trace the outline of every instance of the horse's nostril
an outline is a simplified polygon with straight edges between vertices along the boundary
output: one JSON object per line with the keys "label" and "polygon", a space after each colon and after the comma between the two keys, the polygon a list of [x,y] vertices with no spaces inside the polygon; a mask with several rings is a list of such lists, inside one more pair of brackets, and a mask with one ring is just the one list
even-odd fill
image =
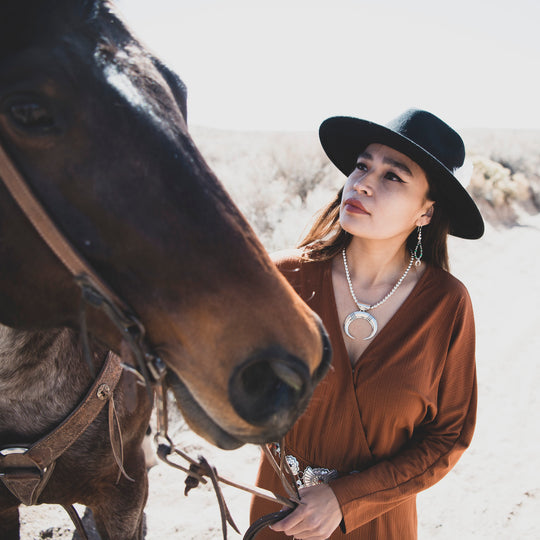
{"label": "horse's nostril", "polygon": [[305,405],[305,401],[311,389],[310,375],[306,366],[299,360],[279,350],[269,350],[250,359],[236,369],[229,382],[229,390],[231,401],[237,413],[245,420],[252,424],[271,428],[281,429],[282,424],[290,421],[292,415]]}
{"label": "horse's nostril", "polygon": [[270,367],[274,373],[276,377],[292,388],[294,390],[300,392],[304,383],[301,376],[287,364],[279,360],[270,362]]}

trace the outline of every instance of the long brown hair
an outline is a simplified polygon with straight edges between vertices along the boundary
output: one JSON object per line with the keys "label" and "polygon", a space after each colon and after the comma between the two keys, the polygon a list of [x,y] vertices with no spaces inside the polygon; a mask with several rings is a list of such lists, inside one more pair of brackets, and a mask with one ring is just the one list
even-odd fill
{"label": "long brown hair", "polygon": [[[298,248],[304,248],[304,257],[310,260],[324,260],[332,258],[350,243],[353,236],[342,228],[339,219],[339,214],[343,190],[343,186],[333,200],[316,214],[314,223],[304,238],[298,244]],[[449,230],[449,219],[433,182],[428,178],[429,188],[427,198],[435,202],[434,211],[429,225],[423,227],[422,232],[423,255],[422,260],[445,270],[449,270],[449,265],[447,243],[447,238]],[[414,251],[417,241],[417,233],[416,229],[407,237],[406,245],[409,250]]]}

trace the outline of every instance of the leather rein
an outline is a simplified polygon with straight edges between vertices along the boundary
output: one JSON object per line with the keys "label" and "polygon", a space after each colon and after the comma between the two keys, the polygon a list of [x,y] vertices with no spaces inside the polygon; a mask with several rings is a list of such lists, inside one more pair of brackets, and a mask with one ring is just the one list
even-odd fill
{"label": "leather rein", "polygon": [[[287,510],[265,516],[252,524],[244,536],[244,540],[251,540],[266,526],[276,522],[292,511],[300,501],[294,478],[283,457],[278,465],[267,445],[260,445],[279,476],[289,499],[262,489],[238,484],[218,475],[216,470],[202,456],[196,461],[175,446],[168,434],[167,399],[167,390],[164,382],[166,371],[165,363],[154,352],[146,339],[144,326],[127,305],[100,277],[61,232],[30,188],[0,143],[0,178],[21,210],[44,241],[72,275],[81,290],[80,324],[84,354],[90,370],[94,375],[86,319],[86,305],[90,305],[103,311],[121,334],[123,343],[127,345],[136,362],[136,368],[120,361],[118,357],[111,353],[83,404],[89,401],[103,404],[109,399],[109,428],[115,456],[121,473],[127,476],[116,454],[113,442],[114,405],[112,394],[123,369],[132,372],[146,388],[151,400],[156,396],[158,457],[168,464],[187,473],[185,495],[200,483],[206,483],[205,476],[209,477],[215,490],[220,510],[224,540],[227,538],[227,522],[239,533],[229,512],[218,482],[224,483],[286,506]],[[72,430],[63,428],[79,410],[80,405],[55,431],[36,443],[40,452],[25,448],[18,448],[10,456],[0,450],[0,471],[7,458],[16,470],[18,466],[28,472],[36,463],[40,474],[39,486],[34,478],[30,481],[33,488],[20,488],[21,502],[34,504],[51,474],[56,460],[82,433],[92,422],[101,408],[93,415],[85,413],[87,421],[85,427]],[[73,432],[73,438],[67,442],[62,438],[64,449],[59,453],[49,449],[44,450],[47,442],[55,439],[58,430],[68,433]],[[87,535],[75,508],[65,507],[81,537],[86,540]],[[169,459],[174,454],[188,462],[189,468],[184,467]],[[52,458],[46,462],[33,459],[44,452],[49,452]],[[102,381],[103,373],[113,370],[113,381]],[[108,389],[105,397],[101,391],[105,385]],[[116,367],[112,366],[111,354],[116,360]]]}

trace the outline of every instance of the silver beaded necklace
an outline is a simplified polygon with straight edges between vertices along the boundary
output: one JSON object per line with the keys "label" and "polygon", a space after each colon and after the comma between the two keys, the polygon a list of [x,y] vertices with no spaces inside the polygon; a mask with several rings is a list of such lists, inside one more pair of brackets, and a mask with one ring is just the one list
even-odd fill
{"label": "silver beaded necklace", "polygon": [[346,250],[344,247],[342,253],[346,277],[351,295],[359,310],[351,313],[346,317],[343,324],[346,335],[352,339],[356,339],[349,333],[349,327],[352,322],[358,319],[366,320],[370,325],[372,329],[371,334],[363,339],[369,341],[376,333],[378,328],[377,319],[367,311],[373,310],[385,302],[391,297],[401,284],[411,269],[414,258],[414,254],[412,252],[407,268],[389,293],[381,300],[375,304],[369,305],[359,302],[354,292],[347,261]]}

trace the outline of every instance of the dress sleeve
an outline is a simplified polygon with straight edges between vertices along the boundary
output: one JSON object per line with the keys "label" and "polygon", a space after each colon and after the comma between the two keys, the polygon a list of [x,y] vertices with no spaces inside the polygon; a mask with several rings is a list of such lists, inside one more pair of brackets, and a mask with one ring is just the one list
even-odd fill
{"label": "dress sleeve", "polygon": [[461,300],[457,309],[447,355],[439,382],[437,398],[438,403],[437,412],[433,420],[419,425],[406,445],[393,457],[381,461],[363,471],[349,474],[330,483],[341,507],[344,518],[342,525],[347,533],[363,525],[400,504],[439,481],[451,470],[470,443],[473,435],[476,418],[477,389],[476,382],[474,317],[468,295]]}

